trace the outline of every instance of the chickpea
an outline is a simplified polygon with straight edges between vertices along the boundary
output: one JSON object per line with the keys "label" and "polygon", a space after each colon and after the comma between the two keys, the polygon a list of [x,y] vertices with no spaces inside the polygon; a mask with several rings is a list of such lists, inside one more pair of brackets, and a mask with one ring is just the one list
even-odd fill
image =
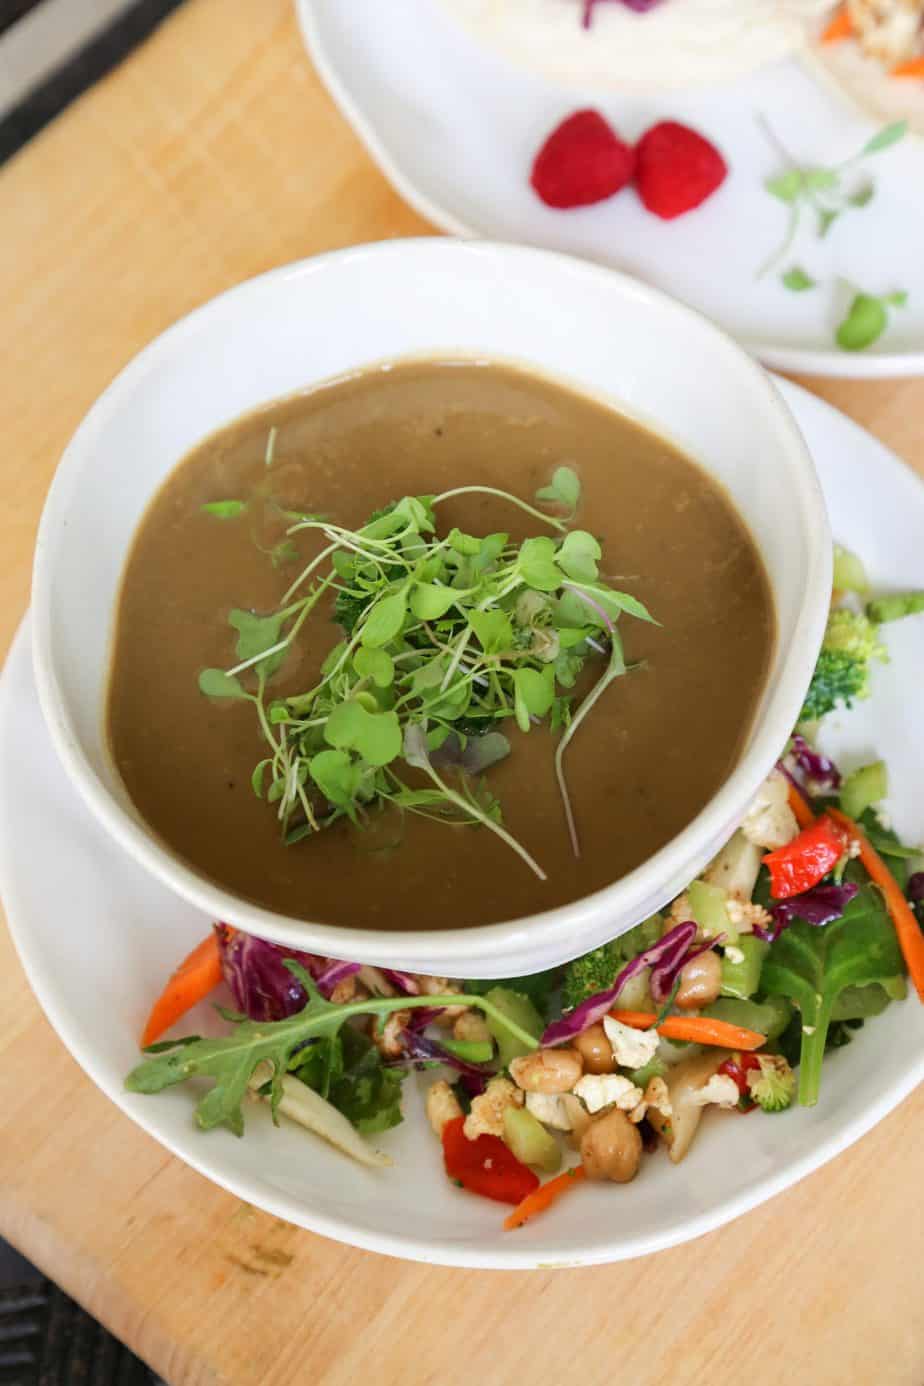
{"label": "chickpea", "polygon": [[583,1074],[583,1059],[577,1051],[571,1048],[548,1048],[514,1059],[509,1066],[509,1071],[516,1084],[523,1090],[551,1094],[570,1092]]}
{"label": "chickpea", "polygon": [[712,1003],[719,997],[722,977],[721,959],[713,949],[694,958],[683,967],[680,974],[681,980],[675,1001],[679,1007],[693,1009],[702,1007]]}
{"label": "chickpea", "polygon": [[590,1124],[582,1138],[580,1148],[582,1161],[587,1177],[591,1179],[627,1183],[633,1179],[638,1170],[642,1152],[642,1141],[638,1129],[621,1109],[613,1109]]}
{"label": "chickpea", "polygon": [[596,1075],[612,1072],[615,1066],[613,1048],[601,1022],[589,1027],[574,1039],[574,1047],[582,1057],[585,1073]]}

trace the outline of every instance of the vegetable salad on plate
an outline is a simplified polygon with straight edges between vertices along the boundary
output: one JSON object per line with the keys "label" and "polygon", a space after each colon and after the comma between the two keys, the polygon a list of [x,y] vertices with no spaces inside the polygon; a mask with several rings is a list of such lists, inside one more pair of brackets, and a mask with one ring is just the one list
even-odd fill
{"label": "vegetable salad on plate", "polygon": [[[243,1135],[247,1102],[264,1103],[370,1168],[392,1163],[371,1139],[402,1121],[402,1085],[411,1070],[429,1070],[425,1111],[449,1179],[461,1190],[511,1206],[504,1227],[516,1229],[587,1179],[627,1184],[662,1147],[674,1164],[686,1158],[706,1114],[774,1116],[820,1101],[824,1062],[912,986],[924,1001],[924,852],[899,840],[880,806],[888,793],[887,767],[875,761],[846,776],[813,743],[818,724],[831,711],[869,696],[877,664],[889,659],[882,625],[924,611],[924,592],[870,596],[863,566],[853,554],[837,550],[831,616],[799,725],[729,843],[664,911],[561,969],[516,979],[457,982],[290,951],[222,924],[179,966],[154,1006],[141,1040],[146,1056],[125,1081],[130,1091],[152,1094],[194,1077],[212,1080],[195,1107],[195,1119],[202,1130],[223,1126]],[[223,981],[234,1005],[217,1007],[231,1032],[219,1038],[161,1036]]]}

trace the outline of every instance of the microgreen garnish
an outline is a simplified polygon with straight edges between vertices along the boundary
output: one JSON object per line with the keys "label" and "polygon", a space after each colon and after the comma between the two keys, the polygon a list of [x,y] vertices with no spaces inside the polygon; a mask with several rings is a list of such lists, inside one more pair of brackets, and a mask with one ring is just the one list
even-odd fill
{"label": "microgreen garnish", "polygon": [[781,275],[781,281],[786,288],[793,292],[805,292],[816,287],[817,281],[807,274],[801,267],[794,266]]}
{"label": "microgreen garnish", "polygon": [[239,499],[228,499],[202,504],[201,510],[205,513],[220,519],[230,519],[240,517],[247,509],[247,502]]}
{"label": "microgreen garnish", "polygon": [[[616,623],[622,614],[650,622],[648,609],[630,594],[613,589],[599,576],[600,544],[588,531],[567,528],[579,505],[581,490],[576,472],[562,465],[535,500],[558,507],[567,520],[494,488],[469,486],[434,496],[405,497],[377,512],[355,531],[318,515],[298,515],[287,533],[321,540],[321,549],[292,581],[277,610],[267,613],[232,610],[236,663],[202,672],[198,686],[208,697],[251,700],[269,751],[252,775],[254,793],[275,806],[286,842],[295,843],[345,818],[362,827],[374,807],[389,807],[445,821],[480,825],[503,840],[541,880],[544,870],[504,826],[501,805],[476,777],[511,750],[499,727],[512,719],[524,734],[548,717],[553,731],[562,731],[554,761],[574,853],[580,850],[562,762],[568,745],[606,688],[627,671]],[[326,594],[335,594],[334,615],[345,635],[330,651],[312,688],[268,699],[267,683],[282,667],[304,624]],[[556,532],[511,543],[506,532],[477,536],[452,528],[442,537],[437,531],[438,508],[452,497],[474,493],[498,497]],[[575,711],[565,693],[592,664],[601,665],[595,681]]]}
{"label": "microgreen garnish", "polygon": [[890,308],[907,306],[908,294],[904,291],[897,291],[881,296],[875,296],[860,292],[854,295],[847,312],[836,331],[836,342],[844,351],[862,351],[879,339],[888,326]]}
{"label": "microgreen garnish", "polygon": [[762,115],[758,122],[786,166],[783,171],[766,180],[764,186],[768,193],[789,208],[789,225],[784,239],[758,272],[760,278],[785,258],[794,243],[804,213],[814,216],[818,238],[824,238],[841,215],[849,209],[866,207],[876,194],[873,179],[867,177],[848,186],[844,182],[860,161],[888,149],[904,137],[908,129],[907,121],[895,122],[882,128],[852,157],[838,164],[827,167],[803,166],[783,145]]}

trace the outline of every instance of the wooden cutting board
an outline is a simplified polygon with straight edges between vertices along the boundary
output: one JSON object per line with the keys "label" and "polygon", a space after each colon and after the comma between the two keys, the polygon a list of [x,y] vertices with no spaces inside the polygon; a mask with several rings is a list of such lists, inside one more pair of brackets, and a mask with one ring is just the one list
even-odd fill
{"label": "wooden cutting board", "polygon": [[[773,1386],[786,1379],[798,1386],[918,1386],[924,1378],[924,1310],[919,1263],[924,1253],[920,1141],[924,1088],[846,1154],[758,1211],[692,1244],[628,1265],[554,1273],[478,1273],[408,1265],[326,1242],[245,1206],[178,1163],[109,1104],[65,1052],[36,1006],[5,933],[0,931],[0,1234],[10,1239],[161,1372],[172,1386],[287,1386],[291,1383],[505,1383],[523,1380]],[[30,556],[40,507],[62,447],[94,397],[138,349],[178,316],[235,282],[288,260],[358,241],[433,233],[387,186],[321,88],[300,44],[290,0],[191,0],[151,41],[0,172],[0,356],[4,406],[0,522],[0,649],[5,650],[28,601]],[[824,382],[813,386],[924,470],[924,383]]]}

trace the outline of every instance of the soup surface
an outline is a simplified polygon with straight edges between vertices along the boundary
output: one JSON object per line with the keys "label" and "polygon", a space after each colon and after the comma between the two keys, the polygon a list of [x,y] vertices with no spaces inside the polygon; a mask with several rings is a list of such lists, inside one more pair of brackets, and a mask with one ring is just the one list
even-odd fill
{"label": "soup surface", "polygon": [[[166,844],[197,871],[250,900],[296,917],[373,929],[440,929],[496,922],[564,904],[609,884],[639,864],[685,826],[719,788],[739,754],[763,686],[773,646],[774,617],[768,583],[754,543],[725,493],[672,445],[605,405],[531,373],[500,365],[434,361],[375,369],[269,405],[204,440],[172,473],[145,513],[127,562],[119,604],[108,704],[108,733],[115,763],[137,809]],[[500,487],[528,501],[563,462],[576,469],[583,487],[575,523],[593,531],[603,545],[602,575],[646,603],[660,625],[622,619],[626,660],[639,666],[610,685],[567,748],[567,776],[581,843],[579,859],[572,850],[552,761],[556,742],[547,722],[524,735],[505,720],[512,753],[485,773],[506,825],[547,872],[543,882],[499,838],[483,827],[444,824],[389,808],[367,831],[342,821],[297,844],[285,846],[273,807],[254,796],[250,774],[266,751],[251,703],[206,698],[198,689],[200,670],[236,664],[230,609],[270,612],[323,541],[313,534],[286,540],[286,508],[319,513],[353,529],[392,499],[477,484]],[[455,525],[476,536],[504,529],[516,541],[548,531],[508,502],[481,494],[462,496],[439,505],[439,533]],[[267,693],[276,697],[304,691],[341,635],[328,604],[317,607]],[[241,513],[221,518],[201,507],[230,497],[248,501]],[[577,691],[580,696],[605,664],[598,658]]]}

